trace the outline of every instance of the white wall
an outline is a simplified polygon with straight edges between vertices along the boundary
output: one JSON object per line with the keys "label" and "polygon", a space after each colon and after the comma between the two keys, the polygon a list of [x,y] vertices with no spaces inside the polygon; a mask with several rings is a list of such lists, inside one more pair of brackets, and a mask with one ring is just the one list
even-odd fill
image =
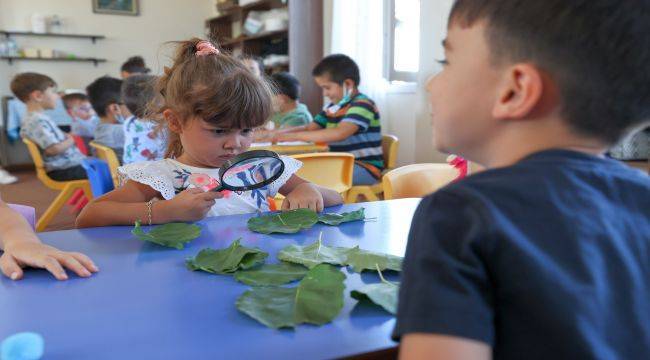
{"label": "white wall", "polygon": [[0,62],[0,95],[9,95],[9,83],[12,76],[18,72],[33,71],[44,73],[52,77],[58,84],[60,88],[83,88],[96,78],[108,74],[117,77],[122,63],[129,57],[135,55],[142,55],[154,74],[160,73],[163,66],[169,62],[166,56],[170,51],[161,50],[161,43],[172,40],[181,40],[196,36],[203,36],[205,20],[214,15],[214,0],[140,0],[140,16],[126,16],[99,14],[92,13],[92,0],[0,0],[0,29],[31,31],[30,16],[36,12],[46,15],[58,14],[65,21],[63,33],[99,34],[107,36],[105,40],[98,40],[96,44],[84,39],[62,39],[39,37],[16,37],[20,46],[50,48],[73,53],[79,56],[105,58],[109,61],[96,67],[92,63],[19,61],[9,66],[6,61]]}

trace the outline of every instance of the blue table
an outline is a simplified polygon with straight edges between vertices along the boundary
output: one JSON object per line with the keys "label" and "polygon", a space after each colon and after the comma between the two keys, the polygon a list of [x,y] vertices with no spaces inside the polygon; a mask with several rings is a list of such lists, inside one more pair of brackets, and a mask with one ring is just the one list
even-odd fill
{"label": "blue table", "polygon": [[45,359],[118,359],[317,358],[332,358],[372,352],[397,346],[390,338],[395,319],[379,308],[359,304],[349,296],[349,291],[365,282],[377,282],[377,276],[371,273],[359,275],[343,269],[347,276],[344,309],[333,322],[321,327],[302,325],[294,330],[274,330],[264,326],[236,309],[235,300],[249,287],[235,281],[232,277],[188,271],[183,261],[205,247],[222,248],[241,236],[243,245],[258,247],[270,253],[268,262],[277,262],[276,253],[287,245],[312,243],[323,231],[323,242],[328,245],[353,246],[403,256],[412,216],[419,200],[409,199],[340,206],[328,211],[351,211],[365,206],[367,218],[377,217],[376,221],[349,223],[336,228],[318,224],[308,231],[292,235],[261,235],[246,230],[246,221],[251,215],[240,215],[212,218],[202,221],[202,235],[181,251],[139,241],[130,234],[131,227],[115,227],[42,233],[40,237],[45,242],[67,250],[81,251],[91,256],[102,271],[88,280],[73,276],[66,282],[55,281],[46,271],[36,270],[26,272],[24,281],[14,282],[3,277],[0,281],[0,340],[16,332],[36,331],[45,337]]}

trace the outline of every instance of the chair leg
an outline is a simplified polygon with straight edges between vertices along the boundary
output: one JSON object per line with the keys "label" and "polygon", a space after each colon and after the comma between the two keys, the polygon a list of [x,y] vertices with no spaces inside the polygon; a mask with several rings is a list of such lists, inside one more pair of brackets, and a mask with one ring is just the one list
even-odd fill
{"label": "chair leg", "polygon": [[66,202],[74,193],[79,187],[73,184],[69,184],[64,187],[51,204],[45,212],[37,222],[36,231],[39,232],[43,231],[60,210]]}

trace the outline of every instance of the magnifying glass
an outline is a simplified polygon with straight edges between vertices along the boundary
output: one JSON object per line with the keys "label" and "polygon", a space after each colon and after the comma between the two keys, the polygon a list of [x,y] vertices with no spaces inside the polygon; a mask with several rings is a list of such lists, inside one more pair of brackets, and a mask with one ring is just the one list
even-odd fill
{"label": "magnifying glass", "polygon": [[224,163],[219,171],[219,185],[211,190],[217,191],[229,190],[237,192],[249,191],[263,187],[277,180],[284,173],[285,165],[277,153],[265,150],[252,150],[238,155]]}

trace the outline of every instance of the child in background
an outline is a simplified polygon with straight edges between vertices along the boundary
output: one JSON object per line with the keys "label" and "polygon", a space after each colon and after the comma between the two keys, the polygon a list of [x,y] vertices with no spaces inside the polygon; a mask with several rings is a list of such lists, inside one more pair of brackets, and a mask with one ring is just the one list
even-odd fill
{"label": "child in background", "polygon": [[63,132],[43,111],[54,108],[59,97],[56,91],[56,83],[48,76],[36,73],[23,73],[15,76],[10,85],[13,94],[20,100],[26,104],[27,112],[22,120],[20,133],[22,137],[29,139],[35,143],[41,149],[45,168],[49,177],[58,181],[77,180],[87,178],[86,172],[81,165],[81,161],[86,157],[78,149],[72,136]]}
{"label": "child in background", "polygon": [[271,79],[276,87],[276,93],[274,101],[275,114],[273,115],[272,120],[275,129],[282,129],[299,126],[306,126],[313,120],[308,108],[303,104],[299,102],[300,92],[300,85],[298,80],[292,75],[286,72],[272,74]]}
{"label": "child in background", "polygon": [[262,78],[265,74],[265,70],[263,62],[261,58],[256,56],[246,55],[238,55],[238,59],[242,61],[245,66],[256,76]]}
{"label": "child in background", "polygon": [[180,43],[173,66],[157,82],[156,93],[162,94],[163,100],[146,118],[161,122],[167,126],[169,133],[168,151],[164,160],[130,164],[119,168],[120,175],[127,180],[123,186],[91,202],[77,218],[77,227],[117,225],[130,225],[139,219],[150,225],[178,221],[196,221],[208,216],[246,213],[269,210],[267,199],[279,192],[286,196],[282,209],[309,208],[320,212],[324,207],[342,203],[342,197],[335,191],[312,184],[295,175],[302,163],[289,157],[281,157],[286,169],[279,179],[264,188],[239,193],[226,191],[220,193],[208,190],[217,186],[219,168],[227,161],[248,149],[252,141],[253,130],[265,124],[272,111],[272,93],[269,85],[262,79],[253,75],[240,61],[220,52],[209,41],[194,39]]}
{"label": "child in background", "polygon": [[156,122],[144,120],[146,110],[148,105],[154,98],[154,87],[157,77],[150,75],[133,75],[124,80],[122,87],[122,98],[126,106],[133,115],[126,120],[124,124],[125,144],[123,162],[125,164],[142,161],[151,161],[163,159],[166,147],[166,143],[162,132],[156,130]]}
{"label": "child in background", "polygon": [[606,150],[629,132],[648,124],[650,117],[650,1],[560,0],[530,1],[508,0],[457,0],[450,15],[442,71],[428,82],[434,142],[439,151],[456,154],[489,168],[446,187],[423,199],[412,221],[401,282],[395,337],[401,339],[401,359],[650,359],[650,177],[604,156]]}
{"label": "child in background", "polygon": [[291,130],[296,132],[280,132],[275,135],[274,141],[300,141],[329,143],[330,150],[334,152],[348,152],[353,154],[356,160],[354,168],[353,179],[353,185],[370,185],[377,182],[384,167],[383,159],[381,127],[379,113],[373,101],[359,91],[360,76],[358,67],[354,61],[346,55],[336,54],[325,57],[313,70],[312,74],[316,82],[330,102],[321,113],[314,118],[314,122],[302,128],[298,127]]}
{"label": "child in background", "polygon": [[72,119],[71,128],[71,133],[82,138],[87,148],[89,143],[93,139],[99,120],[89,101],[88,96],[82,93],[70,93],[63,96],[62,99],[68,113]]}
{"label": "child in background", "polygon": [[151,71],[146,66],[144,59],[140,56],[132,56],[127,61],[122,64],[121,69],[121,78],[124,79],[128,78],[130,76],[138,74],[147,74]]}
{"label": "child in background", "polygon": [[23,276],[23,268],[28,266],[47,269],[57,280],[66,280],[68,277],[63,266],[75,272],[79,277],[89,277],[93,273],[98,271],[97,266],[84,254],[73,252],[65,252],[41,243],[24,217],[12,209],[0,198],[0,249],[3,253],[0,257],[0,269],[4,275],[13,280],[20,280]]}
{"label": "child in background", "polygon": [[122,80],[106,76],[97,79],[88,86],[86,90],[93,108],[100,118],[100,122],[97,126],[95,132],[94,141],[102,145],[108,146],[114,150],[119,160],[122,161],[125,141],[124,136],[124,122],[131,114],[127,107],[123,103],[121,99],[121,92]]}

